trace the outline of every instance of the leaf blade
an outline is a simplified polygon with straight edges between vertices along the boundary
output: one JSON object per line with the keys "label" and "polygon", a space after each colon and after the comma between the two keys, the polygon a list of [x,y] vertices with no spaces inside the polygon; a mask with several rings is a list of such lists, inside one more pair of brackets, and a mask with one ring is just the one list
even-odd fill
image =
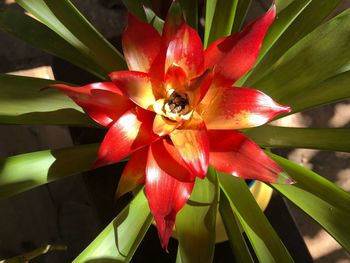
{"label": "leaf blade", "polygon": [[[266,125],[257,128],[246,130],[245,134],[249,137],[256,143],[262,147],[275,148],[302,148],[337,151],[350,152],[350,130],[346,128],[324,128],[320,129],[316,128],[299,128],[281,127]],[[342,137],[342,141],[338,139]]]}
{"label": "leaf blade", "polygon": [[44,90],[47,86],[58,82],[50,80],[41,79],[3,74],[0,74],[0,123],[15,124],[46,124],[86,126],[91,127],[97,126],[86,114],[84,114],[82,109],[72,101],[65,94],[53,89],[48,89]]}
{"label": "leaf blade", "polygon": [[99,144],[89,144],[80,146],[67,148],[56,150],[47,150],[13,156],[0,160],[0,187],[1,185],[0,199],[4,199],[21,192],[26,191],[35,187],[67,176],[72,175],[92,169],[92,165],[97,155]]}
{"label": "leaf blade", "polygon": [[321,176],[288,160],[273,154],[266,153],[272,158],[288,173],[297,181],[297,184],[287,187],[283,185],[272,185],[272,187],[285,197],[296,205],[310,216],[337,240],[345,250],[350,251],[350,241],[348,237],[350,236],[350,230],[347,223],[350,219],[350,194],[346,192]]}
{"label": "leaf blade", "polygon": [[95,261],[94,260],[103,262],[103,260],[110,262],[129,262],[143,238],[152,222],[153,217],[152,216],[149,209],[147,200],[142,189],[134,198],[129,205],[122,210],[117,216],[90,244],[85,250],[81,252],[77,258],[72,262],[74,263]]}
{"label": "leaf blade", "polygon": [[247,235],[260,262],[293,262],[293,261],[287,250],[266,218],[263,214],[249,190],[243,179],[234,177],[230,175],[219,173],[220,186],[227,197],[236,215]]}

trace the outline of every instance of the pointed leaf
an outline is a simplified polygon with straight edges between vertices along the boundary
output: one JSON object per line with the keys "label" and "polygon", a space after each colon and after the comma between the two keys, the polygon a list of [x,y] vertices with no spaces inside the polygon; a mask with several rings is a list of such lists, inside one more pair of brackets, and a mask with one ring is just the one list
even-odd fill
{"label": "pointed leaf", "polygon": [[176,222],[176,232],[179,243],[178,251],[181,258],[181,262],[212,262],[214,254],[216,217],[217,205],[219,196],[218,189],[218,184],[216,172],[213,168],[209,168],[207,177],[204,180],[196,179],[195,187],[188,202],[178,214]]}
{"label": "pointed leaf", "polygon": [[229,201],[224,193],[220,191],[220,200],[219,209],[225,228],[227,235],[228,236],[234,259],[233,261],[237,263],[242,262],[252,263],[254,262],[251,255],[245,240],[242,234],[241,227],[239,224],[238,220],[234,214],[231,207]]}
{"label": "pointed leaf", "polygon": [[260,262],[293,262],[292,258],[263,213],[250,192],[244,180],[231,176],[227,174],[219,173],[219,179],[221,188],[229,200],[232,207],[239,221],[247,235],[252,246]]}
{"label": "pointed leaf", "polygon": [[125,69],[126,65],[120,53],[100,34],[76,8],[69,0],[56,1],[54,0],[17,0],[16,2],[29,12],[39,19],[43,23],[54,31],[83,54],[88,57],[94,60],[96,64],[108,72]]}
{"label": "pointed leaf", "polygon": [[206,5],[205,28],[204,45],[206,48],[209,44],[218,39],[230,35],[231,33],[232,27],[235,17],[238,0],[211,0],[206,1]]}
{"label": "pointed leaf", "polygon": [[51,54],[64,59],[84,69],[101,78],[107,78],[107,71],[96,65],[93,60],[79,52],[79,51],[49,28],[36,20],[22,13],[9,10],[0,12],[0,30],[10,34],[21,39],[34,47],[39,48]]}
{"label": "pointed leaf", "polygon": [[153,219],[150,213],[146,197],[145,196],[142,189],[134,198],[129,205],[126,206],[118,215],[95,239],[72,263],[89,262],[130,262],[132,257],[147,231]]}
{"label": "pointed leaf", "polygon": [[[313,0],[293,22],[279,39],[270,51],[253,71],[248,80],[243,84],[250,87],[271,70],[271,68],[283,54],[297,43],[321,24],[332,12],[342,0],[335,0],[331,1],[327,0]],[[331,40],[336,41],[333,37],[327,35],[327,40]],[[322,30],[317,33],[318,37],[323,34]],[[325,46],[318,42],[317,47]],[[289,72],[294,72],[292,68]],[[299,57],[297,60],[301,61]]]}
{"label": "pointed leaf", "polygon": [[89,144],[91,145],[86,145],[56,150],[49,150],[30,153],[18,155],[6,158],[0,160],[0,199],[4,199],[24,191],[31,189],[35,187],[64,177],[86,171],[92,169],[92,165],[96,157],[99,144]]}
{"label": "pointed leaf", "polygon": [[350,129],[346,128],[326,128],[322,129],[312,128],[301,128],[279,127],[267,125],[261,127],[247,130],[245,134],[262,147],[275,148],[302,148],[326,150],[350,152]]}
{"label": "pointed leaf", "polygon": [[315,30],[299,42],[284,54],[271,69],[269,73],[253,86],[266,92],[277,100],[289,98],[293,94],[300,94],[307,86],[316,85],[327,78],[335,74],[340,69],[350,61],[350,50],[348,47],[348,42],[350,35],[350,28],[347,26],[350,21],[350,11],[349,9],[328,22],[320,26]]}
{"label": "pointed leaf", "polygon": [[88,126],[97,126],[86,114],[84,114],[82,109],[77,105],[67,96],[61,92],[51,89],[42,90],[49,85],[55,84],[57,82],[49,80],[0,74],[0,123],[21,124],[48,124],[65,125]]}
{"label": "pointed leaf", "polygon": [[297,182],[297,184],[290,186],[276,185],[272,185],[272,187],[296,205],[312,218],[319,224],[339,242],[343,248],[350,252],[350,242],[349,238],[350,234],[349,222],[350,218],[350,194],[345,191],[326,179],[319,175],[288,160],[273,154],[268,153],[272,158],[282,166],[284,170],[290,174]]}

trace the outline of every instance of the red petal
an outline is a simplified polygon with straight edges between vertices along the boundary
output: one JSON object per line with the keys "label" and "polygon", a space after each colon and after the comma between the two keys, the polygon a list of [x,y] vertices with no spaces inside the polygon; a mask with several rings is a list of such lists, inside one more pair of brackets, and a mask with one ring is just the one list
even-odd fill
{"label": "red petal", "polygon": [[170,42],[168,47],[166,56],[165,73],[169,67],[174,64],[180,67],[185,71],[188,78],[191,79],[195,77],[202,72],[203,68],[203,49],[202,45],[201,40],[197,32],[186,24],[183,24],[174,37]]}
{"label": "red petal", "polygon": [[165,172],[170,175],[174,177],[178,180],[186,182],[190,182],[195,180],[195,176],[189,171],[187,166],[184,162],[176,147],[165,139],[154,142],[151,146],[152,158],[156,161],[158,166]]}
{"label": "red petal", "polygon": [[168,243],[175,221],[177,212],[185,205],[192,191],[194,185],[194,181],[190,182],[185,182],[179,181],[162,169],[153,155],[154,151],[149,151],[146,173],[146,187],[145,185],[146,194],[149,204],[150,209],[155,219],[157,226],[159,238],[163,249],[167,250]]}
{"label": "red petal", "polygon": [[159,137],[152,132],[152,126],[154,115],[152,112],[146,111],[139,108],[130,110],[118,119],[109,130],[106,135],[99,150],[97,159],[95,163],[95,167],[105,165],[119,161],[131,154],[131,153],[152,142]]}
{"label": "red petal", "polygon": [[116,120],[129,109],[135,105],[125,96],[123,96],[122,92],[111,82],[103,82],[101,83],[94,83],[90,84],[80,87],[74,87],[62,84],[51,85],[52,87],[57,88],[61,90],[72,99],[76,103],[81,107],[82,107],[87,114],[98,123],[104,126],[108,126]]}
{"label": "red petal", "polygon": [[114,84],[118,86],[131,100],[144,109],[148,109],[155,102],[158,97],[164,97],[160,95],[163,91],[163,89],[160,82],[155,79],[151,78],[148,74],[142,72],[132,71],[118,71],[110,73],[110,77]]}
{"label": "red petal", "polygon": [[126,193],[131,191],[137,187],[145,182],[146,171],[146,167],[148,151],[149,146],[147,146],[135,152],[131,156],[123,171],[122,175],[119,181],[116,193],[116,197],[118,198]]}
{"label": "red petal", "polygon": [[252,22],[239,33],[218,40],[213,43],[206,49],[204,54],[205,58],[205,69],[214,67],[216,65],[215,70],[221,78],[232,83],[239,79],[242,76],[254,65],[257,58],[266,32],[276,15],[276,8],[274,4],[268,12],[256,20]]}
{"label": "red petal", "polygon": [[173,143],[187,165],[190,171],[197,176],[203,179],[206,175],[208,167],[209,157],[209,146],[207,132],[205,125],[202,119],[195,113],[190,122],[186,122],[184,126],[170,133],[170,137]]}
{"label": "red petal", "polygon": [[187,84],[188,81],[186,73],[182,68],[178,66],[173,64],[168,69],[165,76],[165,83],[166,87],[165,88],[167,92],[170,89],[174,89],[178,91],[187,89],[186,88]]}
{"label": "red petal", "polygon": [[267,95],[260,91],[246,88],[218,87],[211,87],[199,107],[202,117],[205,122],[208,129],[242,129],[262,125],[271,120],[276,116],[282,113],[290,112],[290,107],[283,106],[275,102]]}
{"label": "red petal", "polygon": [[160,51],[161,46],[162,42],[161,38],[159,34],[152,25],[143,22],[133,15],[129,13],[128,20],[128,24],[125,31],[122,36],[122,40],[124,55],[130,70],[140,71],[144,72],[148,72],[153,62],[157,56]]}
{"label": "red petal", "polygon": [[271,159],[252,141],[242,134],[236,131],[231,130],[229,131],[218,130],[216,131],[208,131],[210,142],[210,164],[220,171],[244,178],[249,179],[255,179],[266,182],[273,183],[281,183],[290,184],[295,182]]}
{"label": "red petal", "polygon": [[173,2],[169,9],[164,25],[162,35],[163,42],[166,47],[167,47],[172,38],[174,37],[178,30],[185,22],[183,15],[183,11],[182,10],[179,2],[177,1],[173,1]]}

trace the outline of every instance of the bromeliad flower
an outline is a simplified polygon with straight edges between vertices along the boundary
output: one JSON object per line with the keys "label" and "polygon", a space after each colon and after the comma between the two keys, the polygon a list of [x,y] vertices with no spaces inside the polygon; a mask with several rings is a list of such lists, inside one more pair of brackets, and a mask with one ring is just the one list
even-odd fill
{"label": "bromeliad flower", "polygon": [[196,177],[205,178],[209,164],[223,172],[244,178],[257,179],[266,182],[292,183],[291,179],[253,142],[236,130],[258,126],[266,123],[279,114],[289,112],[290,108],[278,104],[265,94],[256,90],[234,86],[232,85],[254,65],[264,36],[275,15],[274,6],[263,16],[249,24],[242,32],[220,39],[213,43],[204,51],[199,34],[185,22],[179,3],[174,2],[170,9],[161,35],[150,25],[129,14],[128,23],[122,39],[124,55],[130,71],[111,72],[110,77],[112,82],[95,83],[78,88],[60,84],[54,87],[61,89],[79,105],[98,123],[109,128],[98,153],[96,167],[116,162],[128,156],[130,158],[123,172],[117,191],[119,196],[144,183],[149,206],[156,222],[162,246],[165,250],[174,225],[177,212],[184,206],[191,194]]}

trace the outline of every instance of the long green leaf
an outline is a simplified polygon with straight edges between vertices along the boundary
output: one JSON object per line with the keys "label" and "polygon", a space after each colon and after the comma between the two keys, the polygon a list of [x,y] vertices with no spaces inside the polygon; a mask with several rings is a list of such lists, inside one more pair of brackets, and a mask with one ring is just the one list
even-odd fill
{"label": "long green leaf", "polygon": [[230,35],[235,17],[238,0],[208,0],[206,3],[205,31],[204,38],[204,47],[206,47],[212,42],[222,37]]}
{"label": "long green leaf", "polygon": [[[296,0],[280,13],[277,16],[273,24],[269,28],[264,39],[261,49],[259,53],[259,56],[256,62],[257,66],[259,63],[266,54],[278,40],[281,36],[295,20],[306,7],[310,4],[312,0]],[[238,86],[243,86],[246,81],[254,71],[250,71],[240,79],[236,84]]]}
{"label": "long green leaf", "polygon": [[301,94],[305,88],[318,84],[322,81],[335,74],[336,72],[350,61],[350,50],[348,46],[350,37],[350,28],[348,25],[350,22],[350,10],[347,10],[335,18],[319,27],[299,42],[277,61],[277,63],[272,67],[270,72],[253,86],[266,92],[278,101],[287,100],[292,95]]}
{"label": "long green leaf", "polygon": [[0,199],[4,199],[24,191],[31,189],[35,187],[64,177],[86,171],[92,169],[92,165],[97,155],[99,144],[92,144],[56,150],[49,150],[17,155],[0,160]]}
{"label": "long green leaf", "polygon": [[295,20],[306,7],[310,4],[312,0],[295,0],[285,9],[280,13],[279,13],[274,22],[270,27],[264,39],[259,55],[257,62],[258,63],[265,55],[277,41],[281,36]]}
{"label": "long green leaf", "polygon": [[286,8],[289,4],[290,4],[295,0],[275,0],[276,8],[277,6],[277,11],[279,12]]}
{"label": "long green leaf", "polygon": [[302,111],[318,106],[334,102],[350,97],[350,91],[349,87],[350,77],[350,71],[346,71],[331,77],[325,80],[320,83],[315,83],[300,91],[295,91],[291,89],[286,90],[286,96],[279,98],[279,102],[288,105],[292,107],[293,113]]}
{"label": "long green leaf", "polygon": [[234,177],[227,174],[219,173],[219,179],[221,188],[227,197],[235,213],[247,235],[254,250],[260,262],[294,262],[283,244],[270,224],[253,197],[243,179]]}
{"label": "long green leaf", "polygon": [[220,193],[220,200],[219,209],[225,228],[229,240],[233,255],[233,262],[239,263],[242,262],[248,263],[250,262],[254,262],[252,258],[246,243],[243,236],[238,220],[234,214],[231,207],[229,201],[224,193]]}
{"label": "long green leaf", "polygon": [[350,129],[344,128],[326,128],[322,129],[312,128],[299,128],[279,127],[267,125],[260,127],[248,130],[244,133],[262,147],[277,148],[303,148],[327,150],[350,152]]}
{"label": "long green leaf", "polygon": [[122,210],[118,215],[95,239],[72,263],[89,262],[129,262],[143,238],[152,222],[153,217],[150,212],[148,205],[148,203],[143,191],[141,190],[134,198],[129,205]]}
{"label": "long green leaf", "polygon": [[0,74],[0,123],[19,124],[50,124],[65,125],[88,126],[97,126],[87,115],[83,113],[82,109],[74,103],[71,99],[61,92],[51,89],[41,90],[49,85],[57,82],[49,80]]}
{"label": "long green leaf", "polygon": [[50,29],[36,20],[22,13],[9,10],[4,11],[0,11],[0,30],[10,34],[23,40],[33,46],[41,49],[51,54],[64,59],[92,73],[101,78],[105,78],[109,74],[101,68],[96,66],[91,59],[89,59],[81,54],[76,49]]}
{"label": "long green leaf", "polygon": [[216,215],[218,199],[218,185],[216,171],[210,167],[207,176],[204,180],[196,180],[195,187],[188,202],[182,209],[177,216],[176,221],[176,229],[177,237],[179,241],[178,254],[181,258],[179,262],[212,262],[214,254],[215,238]]}
{"label": "long green leaf", "polygon": [[[280,57],[288,50],[300,40],[302,39],[322,23],[337,6],[342,0],[313,0],[294,21],[279,39],[275,44],[271,50],[267,53],[262,61],[256,66],[245,85],[249,87],[256,83],[256,82],[271,70],[271,68]],[[320,47],[322,45],[318,43],[316,46]],[[331,37],[327,36],[326,39],[332,39]],[[326,35],[321,33],[318,35]]]}
{"label": "long green leaf", "polygon": [[236,13],[232,27],[231,33],[236,33],[240,31],[242,27],[243,23],[249,8],[252,0],[238,0],[237,6],[236,9]]}
{"label": "long green leaf", "polygon": [[350,194],[346,192],[321,176],[313,172],[279,156],[268,153],[283,169],[298,182],[294,185],[290,186],[282,185],[272,185],[272,187],[296,205],[315,220],[319,224],[327,231],[341,244],[343,248],[350,252],[350,230],[348,222],[350,221]]}
{"label": "long green leaf", "polygon": [[94,61],[100,67],[109,72],[126,68],[126,64],[121,55],[82,15],[72,4],[69,0],[63,0],[59,1],[55,0],[16,0],[16,2],[39,19],[43,23],[54,31],[83,54]]}

